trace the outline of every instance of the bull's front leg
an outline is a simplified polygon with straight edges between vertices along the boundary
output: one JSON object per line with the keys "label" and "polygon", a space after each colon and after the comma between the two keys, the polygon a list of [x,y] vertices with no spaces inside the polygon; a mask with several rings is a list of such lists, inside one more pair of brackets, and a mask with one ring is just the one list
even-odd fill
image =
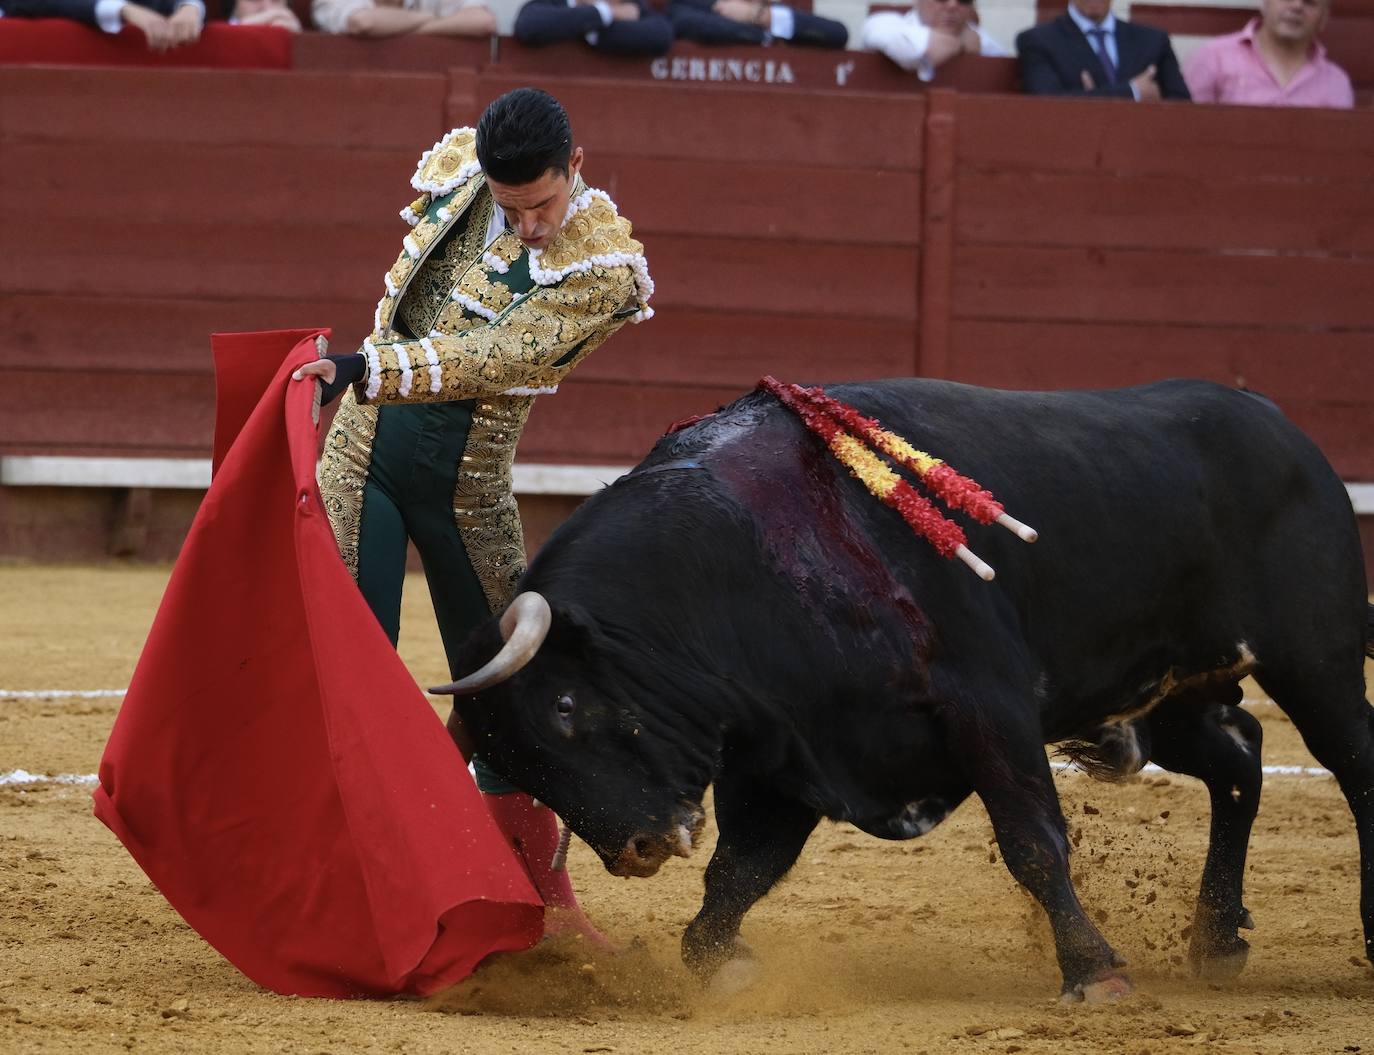
{"label": "bull's front leg", "polygon": [[730,961],[752,959],[738,933],[744,915],[792,867],[819,820],[819,813],[794,799],[785,798],[752,780],[722,771],[714,785],[715,812],[718,829],[717,845],[705,873],[705,891],[702,908],[683,934],[682,947],[683,960],[704,982]]}
{"label": "bull's front leg", "polygon": [[975,789],[988,811],[1001,853],[1013,877],[1033,895],[1048,915],[1063,979],[1062,1000],[1095,1002],[1117,999],[1132,991],[1128,977],[1119,969],[1125,964],[1085,914],[1072,885],[1068,863],[1069,849],[1065,823],[1038,729],[1014,728],[990,720],[986,710],[977,721],[968,723],[957,745],[969,762]]}

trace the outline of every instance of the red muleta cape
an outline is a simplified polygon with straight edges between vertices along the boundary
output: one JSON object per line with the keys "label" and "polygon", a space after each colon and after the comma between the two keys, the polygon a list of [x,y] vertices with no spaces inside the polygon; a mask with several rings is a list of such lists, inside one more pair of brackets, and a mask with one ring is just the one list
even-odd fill
{"label": "red muleta cape", "polygon": [[493,824],[451,738],[374,619],[339,555],[315,480],[317,428],[311,417],[315,383],[290,381],[292,369],[317,357],[314,338],[326,330],[216,335],[217,409],[213,482],[189,532],[102,758],[94,809],[184,919],[249,978],[278,993],[328,997],[428,994],[461,980],[492,951],[526,949],[541,937],[543,907],[528,878]]}

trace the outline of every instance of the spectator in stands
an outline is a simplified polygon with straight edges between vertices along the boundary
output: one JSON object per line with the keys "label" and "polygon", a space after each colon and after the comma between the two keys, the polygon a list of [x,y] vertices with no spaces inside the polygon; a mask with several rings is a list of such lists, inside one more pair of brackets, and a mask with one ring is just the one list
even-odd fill
{"label": "spectator in stands", "polygon": [[133,26],[144,34],[150,51],[161,53],[197,41],[201,35],[205,18],[205,7],[202,0],[138,0],[137,4],[130,0],[0,0],[0,15],[35,18],[66,18],[81,22],[111,34],[118,34],[126,24]]}
{"label": "spectator in stands", "polygon": [[583,40],[601,52],[624,55],[660,55],[668,52],[674,35],[666,19],[639,0],[529,0],[519,11],[514,26],[514,35],[521,43],[532,46],[542,46],[568,40]]}
{"label": "spectator in stands", "polygon": [[285,0],[228,0],[226,7],[226,16],[229,23],[235,25],[258,26],[276,26],[292,32],[300,32],[302,27],[297,17]]}
{"label": "spectator in stands", "polygon": [[937,68],[952,58],[963,53],[1005,57],[1011,54],[978,26],[974,0],[917,0],[912,9],[902,13],[888,11],[871,14],[862,26],[862,43],[865,48],[879,51],[905,70],[915,72],[922,81],[932,81]]}
{"label": "spectator in stands", "polygon": [[373,38],[390,37],[413,33],[430,35],[481,37],[496,33],[496,22],[491,10],[478,0],[312,0],[312,16],[315,24],[326,32]]}
{"label": "spectator in stands", "polygon": [[1016,40],[1023,89],[1031,94],[1061,95],[1069,94],[1129,98],[1141,101],[1191,98],[1166,32],[1116,19],[1111,12],[1111,0],[1071,0],[1065,15],[1021,33]]}
{"label": "spectator in stands", "polygon": [[1198,48],[1189,58],[1184,74],[1195,101],[1249,105],[1351,108],[1355,103],[1350,79],[1342,69],[1327,59],[1324,46],[1317,40],[1329,17],[1330,0],[1262,0],[1259,18],[1252,19],[1242,31],[1212,39]]}
{"label": "spectator in stands", "polygon": [[765,0],[673,0],[666,11],[676,37],[708,44],[725,44],[766,45],[775,41],[832,48],[844,48],[849,34],[843,23]]}

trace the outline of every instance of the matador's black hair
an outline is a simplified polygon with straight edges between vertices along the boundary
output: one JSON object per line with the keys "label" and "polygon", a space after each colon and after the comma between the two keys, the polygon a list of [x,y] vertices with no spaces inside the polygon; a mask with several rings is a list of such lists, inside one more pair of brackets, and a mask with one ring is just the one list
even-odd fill
{"label": "matador's black hair", "polygon": [[519,185],[537,181],[546,171],[555,170],[566,174],[572,150],[572,136],[569,118],[562,105],[549,94],[538,89],[526,87],[511,91],[492,102],[479,120],[476,137],[477,158],[488,177],[500,183]]}

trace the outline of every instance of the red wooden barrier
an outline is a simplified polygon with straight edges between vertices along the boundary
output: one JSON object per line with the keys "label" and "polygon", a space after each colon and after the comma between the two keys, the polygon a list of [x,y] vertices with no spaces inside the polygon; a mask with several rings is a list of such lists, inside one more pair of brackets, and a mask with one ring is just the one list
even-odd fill
{"label": "red wooden barrier", "polygon": [[1259,389],[1277,398],[1349,477],[1374,477],[1374,358],[1367,353],[1374,320],[1374,215],[1366,192],[1374,178],[1369,115],[1295,110],[1265,111],[1261,120],[1242,108],[1132,107],[1125,114],[1087,100],[1054,102],[1060,121],[1048,123],[1041,100],[959,97],[958,247],[951,366],[954,376],[1021,387],[1062,387],[1092,376],[1095,384],[1128,384],[1163,376],[1195,374]]}
{"label": "red wooden barrier", "polygon": [[[540,79],[567,104],[587,154],[586,177],[618,200],[645,242],[658,287],[656,320],[620,333],[533,415],[522,459],[632,463],[672,419],[715,408],[766,374],[816,381],[923,373],[1006,387],[1106,386],[1187,373],[1271,393],[1352,480],[1374,480],[1374,202],[1374,114],[1113,104],[904,90],[895,91],[549,76]],[[208,331],[328,324],[346,349],[368,331],[383,272],[398,250],[414,161],[447,127],[473,121],[488,100],[528,78],[503,64],[420,74],[336,73],[320,67],[291,73],[0,68],[0,360],[0,453],[205,454],[213,393],[205,338]]]}
{"label": "red wooden barrier", "polygon": [[287,69],[291,63],[291,36],[284,28],[207,25],[197,42],[162,53],[151,52],[142,33],[127,25],[116,35],[65,19],[33,19],[13,17],[0,21],[0,63],[42,63],[81,64],[113,67]]}
{"label": "red wooden barrier", "polygon": [[[654,58],[601,55],[577,41],[534,49],[507,37],[479,41],[400,38],[367,42],[309,32],[294,38],[293,63],[296,69],[339,71],[402,69],[439,72],[454,67],[473,69],[490,65],[524,83],[571,77],[741,88],[771,88],[797,91],[842,90],[860,92],[921,93],[927,86],[877,53],[792,47],[710,47],[687,41],[677,41],[669,55]],[[1019,88],[1015,60],[963,55],[941,68],[941,85],[964,91],[1013,92]]]}

